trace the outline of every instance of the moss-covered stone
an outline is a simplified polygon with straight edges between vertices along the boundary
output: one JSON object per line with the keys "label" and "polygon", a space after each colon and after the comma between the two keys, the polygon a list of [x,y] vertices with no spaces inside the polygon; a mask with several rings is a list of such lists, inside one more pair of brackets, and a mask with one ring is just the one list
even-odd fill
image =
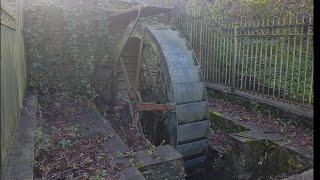
{"label": "moss-covered stone", "polygon": [[209,111],[210,119],[213,123],[212,129],[216,131],[223,132],[231,133],[235,133],[245,131],[249,130],[243,126],[237,125],[229,120],[226,119],[221,113],[213,111]]}
{"label": "moss-covered stone", "polygon": [[293,123],[297,124],[302,125],[308,128],[313,128],[312,123],[314,122],[309,118],[305,117],[296,115],[285,111],[270,105],[266,104],[250,99],[244,97],[238,96],[234,94],[226,93],[219,91],[211,89],[208,89],[207,92],[208,92],[208,96],[214,98],[224,100],[224,101],[228,101],[246,108],[247,109],[253,111],[257,111],[269,116],[277,119],[284,123]]}
{"label": "moss-covered stone", "polygon": [[[287,174],[297,173],[302,171],[310,166],[307,160],[300,156],[295,152],[283,147],[281,147],[274,143],[268,140],[259,139],[260,140],[239,136],[241,135],[235,136],[228,136],[232,143],[230,144],[232,148],[222,154],[212,153],[209,154],[210,164],[211,167],[224,169],[229,172],[239,179],[254,179],[263,178],[278,177]],[[211,148],[211,152],[215,152]],[[214,156],[214,158],[210,157],[210,156]]]}
{"label": "moss-covered stone", "polygon": [[260,176],[266,177],[273,176],[278,176],[284,174],[290,174],[300,172],[309,167],[310,166],[307,160],[302,157],[296,153],[295,152],[283,147],[281,147],[271,142],[267,142],[265,147],[265,151],[264,162],[261,167],[262,170]]}

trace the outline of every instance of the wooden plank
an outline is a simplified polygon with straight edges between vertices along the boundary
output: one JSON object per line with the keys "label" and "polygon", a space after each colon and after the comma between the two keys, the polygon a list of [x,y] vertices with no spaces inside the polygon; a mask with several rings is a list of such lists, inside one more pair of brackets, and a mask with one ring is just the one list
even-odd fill
{"label": "wooden plank", "polygon": [[139,52],[138,57],[138,61],[136,69],[136,73],[133,90],[133,95],[135,96],[137,93],[138,89],[140,85],[141,68],[142,53],[144,40],[144,29],[142,28],[143,33],[141,39],[140,38]]}
{"label": "wooden plank", "polygon": [[178,151],[185,157],[186,157],[202,153],[206,150],[208,140],[207,139],[203,139],[205,140],[202,140],[190,143],[179,145],[178,146]]}
{"label": "wooden plank", "polygon": [[[198,66],[194,67],[193,67],[181,69],[172,69],[171,72],[171,78],[173,83],[186,83],[197,82],[201,82],[201,74],[200,67]],[[195,75],[196,74],[198,75]]]}
{"label": "wooden plank", "polygon": [[203,121],[202,121],[191,123],[180,125],[177,128],[177,135],[178,143],[190,142],[196,140],[207,137],[209,132],[210,122],[209,120],[205,120]]}
{"label": "wooden plank", "polygon": [[185,104],[181,105],[177,105],[176,109],[178,121],[179,124],[183,124],[192,122],[197,121],[204,120],[207,116],[206,117],[207,111],[207,102],[205,101],[201,101],[203,102],[198,102]]}
{"label": "wooden plank", "polygon": [[181,104],[185,103],[201,101],[205,99],[205,92],[204,83],[200,82],[201,83],[191,83],[175,84],[174,87],[175,96],[176,102],[177,104]]}
{"label": "wooden plank", "polygon": [[13,26],[1,20],[1,25],[3,25],[14,30],[16,30],[16,27]]}
{"label": "wooden plank", "polygon": [[3,25],[10,28],[14,30],[16,30],[16,18],[17,20],[16,14],[15,16],[13,12],[11,12],[11,11],[8,4],[4,1],[5,2],[1,2],[1,25]]}
{"label": "wooden plank", "polygon": [[134,6],[126,9],[113,9],[110,15],[112,21],[116,21],[123,18],[127,18],[129,17],[134,18],[138,12],[140,7],[141,7],[141,15],[142,17],[147,16],[153,16],[161,13],[165,13],[175,8],[172,6]]}
{"label": "wooden plank", "polygon": [[12,18],[15,20],[17,19],[16,16],[17,15],[13,15],[15,14],[10,10],[9,6],[11,6],[5,1],[1,1],[1,10],[2,10]]}
{"label": "wooden plank", "polygon": [[[117,44],[115,49],[114,50],[114,55],[115,61],[113,62],[113,66],[111,70],[111,72],[107,79],[107,82],[109,82],[112,75],[117,68],[117,66],[121,58],[123,50],[124,50],[126,44],[134,30],[137,23],[139,19],[141,11],[141,7],[138,8],[138,13],[134,22],[128,25],[126,30],[125,31],[124,35],[119,41]],[[124,65],[123,66],[124,68]]]}

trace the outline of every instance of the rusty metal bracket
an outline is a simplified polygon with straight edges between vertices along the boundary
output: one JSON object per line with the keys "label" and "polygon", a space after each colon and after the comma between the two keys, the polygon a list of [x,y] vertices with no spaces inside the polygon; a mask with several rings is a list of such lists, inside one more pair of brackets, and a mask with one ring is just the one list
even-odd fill
{"label": "rusty metal bracket", "polygon": [[123,100],[125,102],[119,103],[115,103],[114,105],[115,109],[119,109],[126,108],[129,106],[133,106],[131,107],[136,111],[171,111],[175,109],[175,104],[171,103],[161,104],[159,104],[152,102],[135,103],[131,101],[127,101]]}

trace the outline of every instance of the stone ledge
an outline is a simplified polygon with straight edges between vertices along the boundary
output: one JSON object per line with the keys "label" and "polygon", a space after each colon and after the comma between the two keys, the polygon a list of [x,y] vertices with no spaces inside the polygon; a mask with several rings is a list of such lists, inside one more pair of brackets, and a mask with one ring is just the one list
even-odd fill
{"label": "stone ledge", "polygon": [[293,175],[287,178],[283,179],[284,180],[312,180],[314,179],[314,175],[312,174],[314,174],[313,169],[311,169],[309,170],[304,172],[300,174]]}
{"label": "stone ledge", "polygon": [[155,158],[150,155],[144,151],[141,151],[137,153],[136,160],[143,165],[139,169],[139,171],[144,175],[146,179],[183,179],[185,176],[185,172],[183,164],[183,158],[181,154],[174,147],[170,145],[162,145],[164,146],[159,146],[155,148],[155,152],[158,156],[158,158]]}
{"label": "stone ledge", "polygon": [[166,162],[171,161],[182,160],[182,156],[173,146],[169,145],[162,145],[164,146],[159,146],[155,148],[155,152],[158,156],[160,158],[154,158],[145,151],[141,151],[137,152],[135,159],[137,161],[142,164],[143,164],[144,167],[149,166],[155,165],[157,164]]}
{"label": "stone ledge", "polygon": [[254,123],[249,121],[241,121],[231,115],[227,113],[222,114],[211,110],[209,112],[212,117],[217,117],[223,120],[228,121],[228,125],[240,126],[242,129],[246,129],[245,132],[238,132],[238,135],[244,134],[243,138],[248,138],[258,140],[267,140],[271,141],[280,146],[291,150],[299,154],[307,159],[311,162],[315,161],[314,160],[313,153],[313,146],[311,149],[302,147],[296,144],[292,144],[286,142],[288,142],[287,138],[271,129],[261,127]]}
{"label": "stone ledge", "polygon": [[184,179],[185,173],[183,163],[183,158],[181,154],[174,147],[170,145],[166,145],[155,147],[153,150],[149,149],[137,152],[131,152],[129,148],[115,131],[112,127],[109,121],[107,120],[97,111],[89,114],[87,120],[90,116],[92,120],[93,119],[98,119],[104,121],[104,128],[107,133],[106,152],[110,153],[115,162],[122,164],[124,169],[120,171],[123,179],[139,179],[143,175],[145,179]]}
{"label": "stone ledge", "polygon": [[[211,165],[216,168],[220,168],[232,174],[236,177],[240,179],[256,178],[260,176],[264,177],[273,176],[282,176],[282,174],[290,174],[294,172],[299,171],[310,166],[310,162],[298,153],[288,148],[278,145],[272,141],[266,139],[255,132],[249,131],[229,134],[226,137],[230,147],[222,152],[216,149],[216,147],[209,143],[209,158],[211,161]],[[271,134],[269,138],[278,139],[278,137]]]}
{"label": "stone ledge", "polygon": [[37,102],[37,96],[35,95],[25,96],[26,103],[21,113],[21,117],[19,121],[15,130],[15,136],[13,140],[13,143],[10,149],[10,154],[8,164],[3,173],[1,179],[33,179],[33,171],[34,155],[35,133],[36,122]]}
{"label": "stone ledge", "polygon": [[125,180],[145,180],[144,176],[143,176],[137,168],[131,167],[129,168],[127,168],[121,171],[120,172],[121,176],[120,179]]}

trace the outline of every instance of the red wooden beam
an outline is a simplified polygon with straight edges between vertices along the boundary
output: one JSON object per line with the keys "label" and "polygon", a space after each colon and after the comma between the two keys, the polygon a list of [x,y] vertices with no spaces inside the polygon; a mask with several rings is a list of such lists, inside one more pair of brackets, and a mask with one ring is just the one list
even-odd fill
{"label": "red wooden beam", "polygon": [[133,105],[134,109],[141,111],[168,111],[173,110],[175,106],[172,104],[157,104],[150,102],[145,103],[135,104]]}

